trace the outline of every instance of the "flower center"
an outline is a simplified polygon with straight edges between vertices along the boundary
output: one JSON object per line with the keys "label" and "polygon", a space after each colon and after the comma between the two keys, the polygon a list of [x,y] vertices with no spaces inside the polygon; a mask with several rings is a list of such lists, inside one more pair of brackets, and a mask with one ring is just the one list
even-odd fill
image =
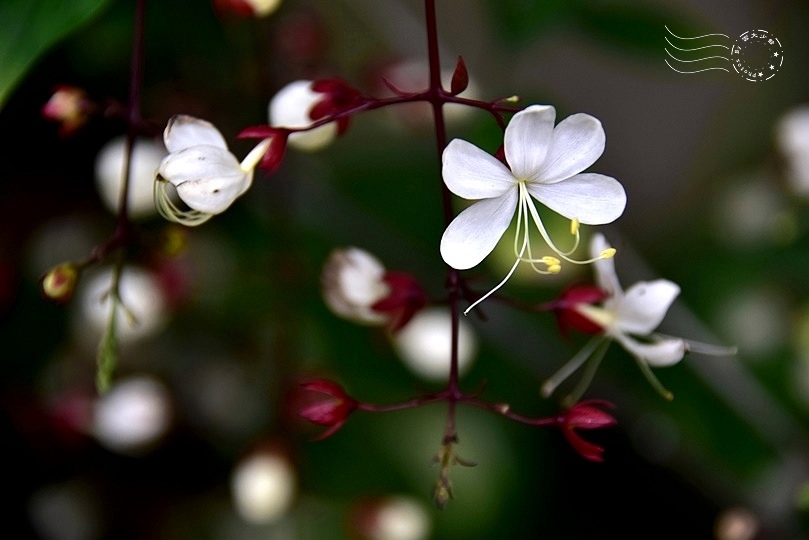
{"label": "flower center", "polygon": [[[573,245],[569,250],[563,251],[554,243],[544,226],[527,187],[527,179],[518,179],[517,184],[519,195],[517,210],[517,219],[516,232],[514,240],[514,252],[516,260],[504,279],[492,289],[473,303],[464,311],[465,315],[476,306],[503,286],[511,277],[521,262],[528,263],[534,271],[540,274],[556,274],[560,272],[562,260],[575,264],[588,264],[600,259],[611,258],[617,251],[613,248],[604,249],[597,257],[582,260],[571,258],[572,253],[578,248],[580,241],[579,220],[575,217],[571,220],[570,231],[574,239]],[[533,253],[530,240],[531,220],[545,242],[555,255],[547,255],[536,258]]]}
{"label": "flower center", "polygon": [[616,317],[613,311],[606,309],[602,307],[584,303],[579,303],[574,306],[573,309],[583,316],[604,329],[605,333],[615,324]]}

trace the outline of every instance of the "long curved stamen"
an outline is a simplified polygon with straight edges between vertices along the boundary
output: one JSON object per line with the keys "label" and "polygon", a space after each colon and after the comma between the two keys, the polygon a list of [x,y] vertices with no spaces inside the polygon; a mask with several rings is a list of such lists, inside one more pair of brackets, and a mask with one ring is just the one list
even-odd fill
{"label": "long curved stamen", "polygon": [[604,342],[604,336],[596,336],[589,341],[574,357],[565,364],[547,380],[542,384],[541,391],[543,397],[548,398],[560,384],[576,371],[593,353],[598,345]]}
{"label": "long curved stamen", "polygon": [[570,256],[578,246],[580,237],[578,223],[576,217],[571,224],[571,231],[575,237],[574,245],[569,251],[563,251],[557,247],[550,237],[545,228],[533,202],[527,193],[527,189],[520,183],[521,190],[520,195],[521,200],[525,203],[529,212],[543,239],[554,252],[566,261],[575,264],[589,264],[601,259],[610,258],[615,254],[616,250],[613,248],[608,248],[604,250],[596,257],[583,260],[572,259]]}
{"label": "long curved stamen", "polygon": [[466,315],[476,306],[482,302],[502,287],[511,277],[522,260],[521,255],[525,250],[528,243],[528,238],[527,235],[524,239],[523,246],[515,261],[515,262],[507,274],[501,282],[488,292],[474,302],[464,311],[464,315]]}
{"label": "long curved stamen", "polygon": [[181,210],[171,199],[171,197],[167,190],[169,182],[158,175],[155,179],[153,186],[153,195],[156,208],[161,216],[170,221],[188,226],[197,226],[209,220],[214,215],[195,210]]}
{"label": "long curved stamen", "polygon": [[602,339],[594,353],[590,356],[589,360],[585,366],[584,371],[579,381],[571,393],[564,398],[563,404],[569,407],[576,403],[581,397],[590,385],[601,362],[602,361],[609,346],[610,339]]}

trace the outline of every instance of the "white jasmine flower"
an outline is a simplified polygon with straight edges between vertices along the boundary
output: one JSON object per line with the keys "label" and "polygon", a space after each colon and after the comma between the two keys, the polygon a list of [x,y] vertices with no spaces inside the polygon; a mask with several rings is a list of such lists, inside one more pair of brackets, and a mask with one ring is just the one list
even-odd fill
{"label": "white jasmine flower", "polygon": [[[164,132],[164,141],[169,153],[159,165],[155,185],[155,204],[162,215],[168,220],[192,226],[200,224],[225,210],[251,186],[255,168],[269,147],[270,139],[264,139],[253,149],[241,163],[229,150],[223,137],[216,127],[206,121],[186,115],[176,115],[170,119]],[[180,198],[190,209],[185,211],[178,208],[171,199],[167,189],[169,183],[174,186]]]}
{"label": "white jasmine flower", "polygon": [[[269,116],[269,124],[274,127],[297,128],[304,128],[315,122],[310,115],[312,108],[324,99],[325,95],[312,89],[313,81],[307,80],[298,80],[290,83],[277,92],[270,101],[268,110]],[[338,126],[336,122],[332,122],[308,131],[291,133],[288,139],[289,145],[304,151],[317,151],[329,145],[338,136]]]}
{"label": "white jasmine flower", "polygon": [[[603,356],[610,341],[617,341],[634,357],[647,379],[667,399],[672,399],[672,394],[664,388],[651,371],[651,367],[661,367],[673,365],[679,362],[688,350],[713,355],[724,355],[735,354],[735,349],[702,344],[675,337],[666,337],[654,333],[681,290],[679,286],[667,279],[660,279],[635,283],[625,291],[620,286],[612,258],[595,260],[596,293],[591,286],[570,289],[557,300],[547,305],[556,311],[561,323],[599,336],[587,345],[544,384],[542,388],[544,396],[549,396],[557,386],[589,359],[590,364],[581,382],[571,396],[575,402],[585,390]],[[610,247],[603,235],[595,233],[591,242],[590,253],[595,258]]]}
{"label": "white jasmine flower", "polygon": [[[452,140],[443,152],[443,179],[450,191],[465,199],[479,200],[459,214],[446,229],[441,241],[441,254],[447,264],[459,270],[475,267],[492,251],[511,222],[516,210],[518,231],[514,243],[516,261],[504,280],[470,307],[468,311],[503,285],[513,273],[520,262],[527,262],[539,273],[557,273],[562,268],[560,259],[574,263],[587,263],[595,259],[611,257],[615,251],[611,249],[594,255],[594,259],[581,261],[569,257],[578,245],[579,224],[604,224],[614,221],[622,214],[626,203],[626,195],[620,183],[612,177],[582,171],[594,163],[604,150],[605,136],[601,123],[588,114],[573,114],[554,127],[555,109],[551,106],[534,105],[514,115],[505,130],[504,147],[507,166],[491,155],[468,142],[458,139]],[[574,247],[564,252],[550,238],[535,206],[534,199],[571,220],[571,231],[575,238]],[[556,256],[533,257],[529,239],[530,220]]]}

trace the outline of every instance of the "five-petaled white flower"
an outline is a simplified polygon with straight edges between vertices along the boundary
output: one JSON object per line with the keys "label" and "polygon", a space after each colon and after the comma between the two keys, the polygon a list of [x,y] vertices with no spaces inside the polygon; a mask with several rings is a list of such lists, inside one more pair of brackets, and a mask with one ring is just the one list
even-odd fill
{"label": "five-petaled white flower", "polygon": [[[664,336],[654,333],[679,293],[680,287],[667,279],[637,282],[624,291],[619,283],[612,258],[595,260],[595,279],[597,287],[576,287],[565,292],[560,299],[550,302],[547,306],[555,310],[563,326],[572,326],[584,332],[598,334],[595,338],[549,379],[542,386],[543,393],[547,398],[557,386],[589,359],[590,366],[582,380],[570,396],[575,402],[585,390],[603,356],[610,341],[617,341],[634,357],[649,382],[667,399],[671,399],[672,394],[664,388],[651,371],[651,367],[661,367],[673,365],[679,362],[688,350],[713,355],[735,355],[735,348],[720,347],[693,342],[681,338]],[[610,247],[603,235],[597,233],[592,238],[590,252],[594,258]]]}
{"label": "five-petaled white flower", "polygon": [[[169,153],[158,166],[155,184],[155,203],[163,218],[186,225],[198,225],[225,210],[251,186],[255,168],[269,147],[270,139],[263,139],[241,162],[230,152],[222,135],[211,123],[191,116],[175,115],[169,121],[164,132],[164,143]],[[167,189],[168,182],[174,186],[179,197],[191,210],[182,210],[175,205]]]}
{"label": "five-petaled white flower", "polygon": [[[570,258],[579,243],[578,224],[604,224],[612,222],[624,212],[626,195],[620,183],[610,176],[581,172],[594,163],[603,152],[605,145],[605,135],[600,122],[588,114],[573,114],[555,126],[555,109],[551,106],[533,105],[514,115],[505,130],[504,149],[507,166],[493,156],[464,140],[456,139],[449,143],[443,153],[443,179],[449,190],[462,198],[479,200],[456,217],[443,234],[440,250],[444,261],[452,267],[461,270],[476,266],[491,252],[513,219],[516,209],[517,219],[517,233],[514,244],[516,261],[504,280],[477,302],[482,301],[505,283],[513,273],[520,262],[527,262],[539,273],[557,273],[561,267],[559,258],[572,263],[588,263]],[[564,251],[557,247],[548,234],[537,211],[533,199],[571,220],[571,230],[576,240],[572,248]],[[534,258],[529,240],[529,221],[533,221],[540,234],[556,256]],[[614,249],[603,253],[596,254],[596,258],[612,257]]]}

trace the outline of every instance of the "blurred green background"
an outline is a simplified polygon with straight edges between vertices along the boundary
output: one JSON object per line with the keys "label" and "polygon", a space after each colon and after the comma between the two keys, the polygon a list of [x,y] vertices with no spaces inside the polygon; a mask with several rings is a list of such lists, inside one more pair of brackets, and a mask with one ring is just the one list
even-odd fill
{"label": "blurred green background", "polygon": [[[809,4],[804,1],[628,1],[440,0],[438,23],[444,67],[463,55],[478,99],[491,100],[517,94],[524,104],[553,103],[559,118],[582,111],[601,119],[607,135],[607,150],[592,170],[619,178],[629,195],[625,216],[602,230],[618,249],[616,264],[622,284],[665,276],[683,289],[660,330],[701,342],[740,346],[737,358],[689,355],[678,365],[655,372],[676,397],[670,404],[653,391],[625,351],[612,345],[586,397],[612,400],[620,426],[584,436],[606,447],[604,464],[589,463],[576,454],[556,431],[521,426],[477,410],[460,409],[458,453],[478,466],[453,469],[456,498],[441,512],[430,501],[446,407],[439,405],[382,415],[357,413],[328,441],[310,442],[317,431],[290,419],[284,405],[289,383],[304,374],[335,378],[363,402],[390,403],[442,388],[409,372],[381,330],[353,325],[328,312],[320,295],[320,268],[333,248],[351,245],[370,250],[389,268],[414,273],[434,297],[442,297],[445,269],[437,251],[442,225],[439,166],[431,126],[411,110],[406,119],[389,109],[358,116],[344,136],[316,155],[289,151],[279,172],[258,174],[253,188],[226,213],[185,234],[185,249],[174,258],[161,254],[162,239],[172,229],[158,217],[137,222],[141,242],[127,253],[127,264],[152,268],[171,297],[165,325],[147,339],[121,344],[118,380],[147,375],[163,387],[171,417],[165,433],[148,448],[122,452],[77,426],[93,415],[96,330],[80,318],[80,298],[60,307],[40,298],[38,279],[53,263],[84,258],[114,230],[115,218],[101,203],[94,178],[95,157],[105,143],[126,130],[121,120],[95,118],[69,138],[39,114],[57,84],[77,85],[95,99],[127,102],[134,2],[76,2],[73,18],[43,0],[0,6],[0,70],[7,93],[0,115],[0,401],[3,410],[5,517],[9,538],[357,538],[354,522],[371,499],[393,495],[413,497],[429,524],[428,538],[718,538],[731,540],[809,538],[809,226],[806,196],[791,183],[788,160],[778,145],[778,124],[787,112],[809,101]],[[185,112],[214,122],[238,157],[251,148],[234,137],[244,127],[265,123],[269,98],[290,80],[339,76],[369,93],[379,92],[379,76],[393,61],[425,59],[423,4],[415,0],[287,0],[268,18],[252,19],[216,11],[209,0],[148,3],[142,110],[158,136],[170,115]],[[528,415],[556,414],[558,402],[540,398],[538,385],[581,347],[585,337],[560,338],[551,314],[519,312],[490,301],[485,320],[466,318],[480,339],[474,363],[462,382],[466,391],[486,385],[484,396]],[[786,60],[774,79],[754,84],[731,72],[676,73],[664,63],[664,25],[684,36],[763,29],[780,38]],[[231,486],[234,470],[252,450],[281,446],[295,468],[296,494],[286,514],[268,523],[250,523],[235,510]],[[548,279],[534,277],[509,284],[507,292],[531,303],[550,300],[566,285],[591,278],[588,269]],[[450,122],[449,132],[495,152],[503,135],[488,115],[474,111]],[[494,283],[506,270],[495,260],[467,273],[481,284]]]}

